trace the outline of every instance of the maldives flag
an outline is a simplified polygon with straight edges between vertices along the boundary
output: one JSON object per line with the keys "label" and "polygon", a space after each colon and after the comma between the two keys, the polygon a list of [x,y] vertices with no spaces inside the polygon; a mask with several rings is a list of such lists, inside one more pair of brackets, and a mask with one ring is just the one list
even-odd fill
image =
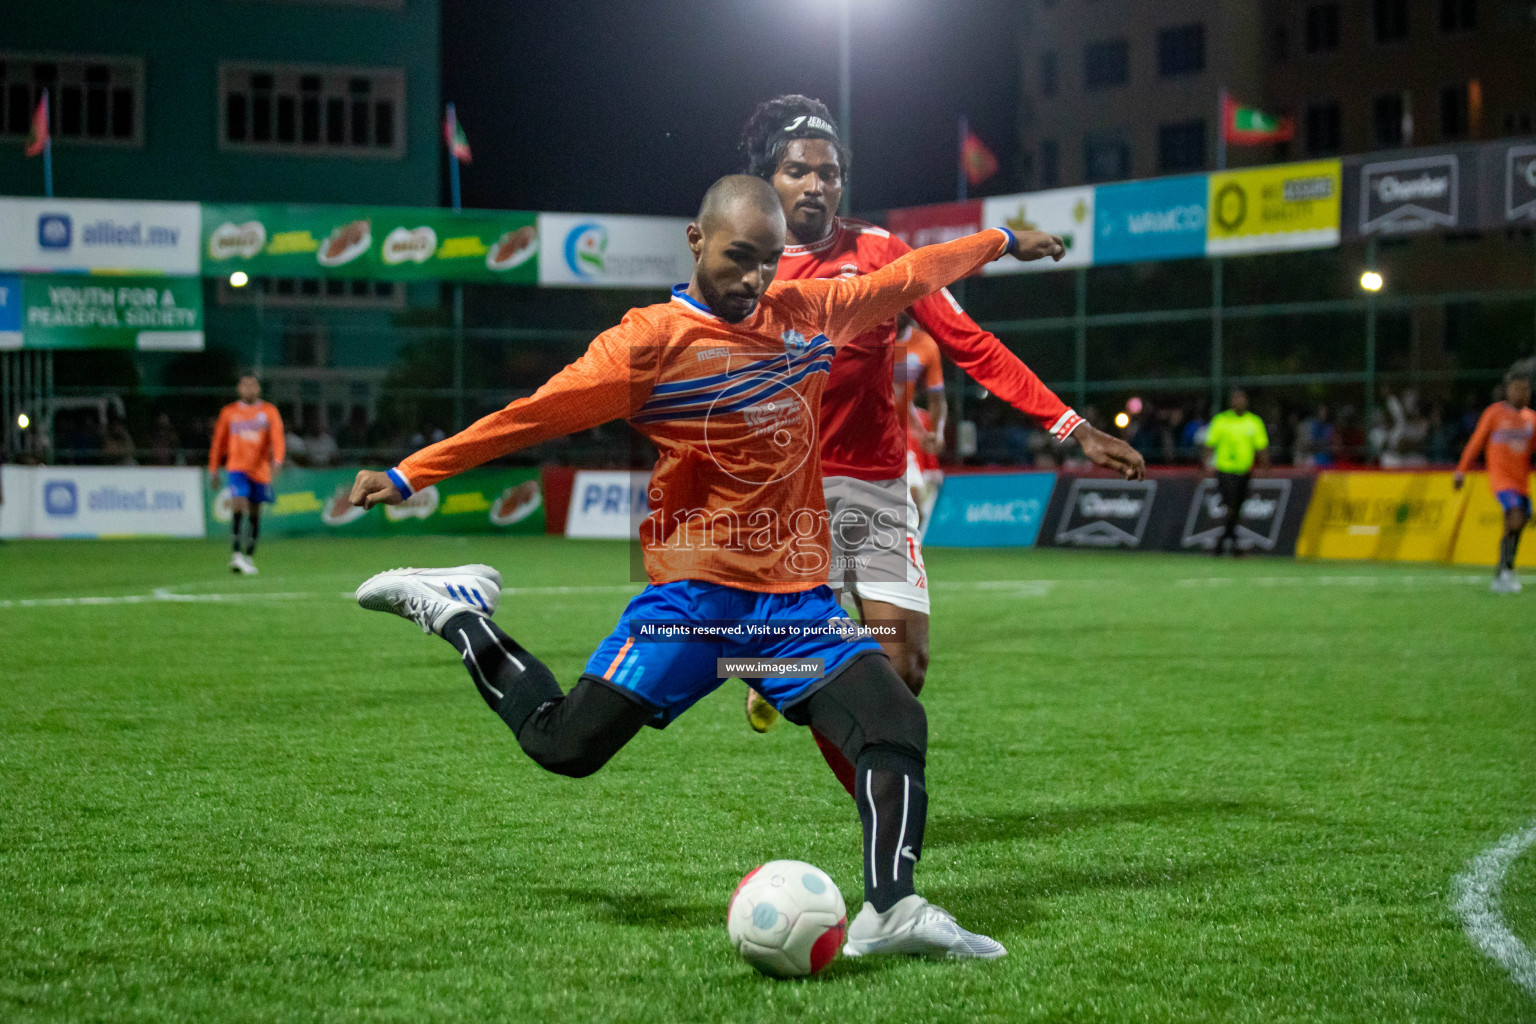
{"label": "maldives flag", "polygon": [[45,89],[33,115],[25,151],[26,157],[32,157],[43,153],[48,146],[50,138],[48,99],[47,91]]}
{"label": "maldives flag", "polygon": [[985,181],[998,171],[999,165],[997,158],[979,137],[967,130],[960,148],[960,163],[970,185],[977,185]]}
{"label": "maldives flag", "polygon": [[1240,144],[1257,144],[1271,142],[1289,141],[1293,139],[1295,129],[1293,117],[1269,114],[1254,107],[1244,105],[1226,95],[1223,99],[1222,133],[1226,142]]}
{"label": "maldives flag", "polygon": [[447,105],[444,127],[444,137],[451,155],[461,162],[466,164],[472,162],[472,156],[467,137],[458,121],[454,104]]}

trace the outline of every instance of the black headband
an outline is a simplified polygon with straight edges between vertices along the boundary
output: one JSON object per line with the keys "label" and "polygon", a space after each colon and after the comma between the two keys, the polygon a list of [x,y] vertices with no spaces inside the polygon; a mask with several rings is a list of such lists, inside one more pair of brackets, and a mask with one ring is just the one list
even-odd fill
{"label": "black headband", "polygon": [[837,139],[836,127],[826,120],[814,115],[801,115],[792,120],[782,128],[781,132],[786,134],[802,130],[810,130],[824,133],[830,136],[833,140]]}

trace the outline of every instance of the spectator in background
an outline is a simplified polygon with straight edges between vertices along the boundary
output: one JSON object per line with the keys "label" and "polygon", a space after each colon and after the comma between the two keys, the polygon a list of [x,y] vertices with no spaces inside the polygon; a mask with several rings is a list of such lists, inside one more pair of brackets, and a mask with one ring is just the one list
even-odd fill
{"label": "spectator in background", "polygon": [[322,419],[316,425],[306,440],[304,446],[310,465],[316,467],[328,467],[336,462],[338,447],[336,441]]}
{"label": "spectator in background", "polygon": [[185,461],[181,449],[180,440],[168,413],[162,411],[158,414],[153,432],[150,439],[149,451],[151,464],[160,466],[183,465]]}
{"label": "spectator in background", "polygon": [[132,466],[137,464],[135,444],[122,418],[114,414],[110,414],[107,427],[102,442],[102,457],[105,464],[119,466]]}
{"label": "spectator in background", "polygon": [[1263,469],[1269,468],[1269,440],[1263,421],[1248,409],[1248,395],[1242,388],[1233,388],[1230,398],[1230,409],[1217,415],[1210,424],[1205,443],[1210,452],[1210,461],[1216,472],[1218,489],[1226,510],[1225,529],[1215,545],[1214,554],[1220,557],[1230,542],[1234,556],[1240,554],[1236,533],[1243,505],[1248,495],[1255,462]]}
{"label": "spectator in background", "polygon": [[1335,465],[1338,446],[1338,434],[1330,418],[1330,413],[1327,405],[1319,404],[1311,416],[1301,421],[1297,428],[1294,452],[1294,465],[1309,468],[1326,468]]}
{"label": "spectator in background", "polygon": [[1386,439],[1382,456],[1382,467],[1421,467],[1427,464],[1426,453],[1430,424],[1420,408],[1417,393],[1409,389],[1400,397],[1390,394],[1386,398],[1387,409],[1392,421]]}

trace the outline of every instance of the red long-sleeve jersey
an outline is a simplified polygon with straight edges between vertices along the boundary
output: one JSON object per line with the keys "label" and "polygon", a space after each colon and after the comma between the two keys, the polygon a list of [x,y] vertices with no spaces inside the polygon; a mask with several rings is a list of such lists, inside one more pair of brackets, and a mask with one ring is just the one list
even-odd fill
{"label": "red long-sleeve jersey", "polygon": [[[821,457],[823,474],[871,480],[897,479],[905,475],[906,428],[892,388],[874,384],[893,380],[895,317],[858,337],[838,351],[821,404]],[[980,384],[1033,419],[1061,441],[1083,420],[992,334],[978,327],[945,287],[910,306],[912,317],[934,338],[943,353]],[[850,277],[871,273],[913,250],[882,228],[856,220],[837,218],[828,237],[812,245],[788,246],[778,272],[779,280]]]}

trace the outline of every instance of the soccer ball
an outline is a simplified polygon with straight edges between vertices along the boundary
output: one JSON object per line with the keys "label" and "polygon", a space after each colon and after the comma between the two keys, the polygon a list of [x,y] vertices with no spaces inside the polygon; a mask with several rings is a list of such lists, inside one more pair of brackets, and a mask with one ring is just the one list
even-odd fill
{"label": "soccer ball", "polygon": [[730,942],[747,962],[766,975],[782,978],[805,976],[819,972],[835,958],[845,939],[847,929],[846,910],[840,891],[827,874],[809,863],[793,860],[777,860],[759,866],[742,878],[729,902],[727,919]]}

